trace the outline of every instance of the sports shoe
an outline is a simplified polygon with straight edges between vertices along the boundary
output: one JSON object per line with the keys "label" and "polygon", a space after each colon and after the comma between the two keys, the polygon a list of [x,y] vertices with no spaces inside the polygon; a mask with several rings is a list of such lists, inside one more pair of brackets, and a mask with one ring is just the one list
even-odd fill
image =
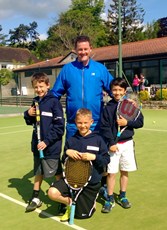
{"label": "sports shoe", "polygon": [[119,196],[118,195],[117,202],[118,204],[122,206],[122,207],[126,209],[131,208],[131,204],[126,197],[122,197],[122,198]]}
{"label": "sports shoe", "polygon": [[61,202],[58,208],[58,216],[61,216],[65,214],[66,210],[66,205],[62,203]]}
{"label": "sports shoe", "polygon": [[35,209],[40,207],[42,204],[42,200],[41,202],[39,198],[32,198],[34,199],[30,200],[28,206],[26,208],[26,212],[30,212],[35,210]]}
{"label": "sports shoe", "polygon": [[105,203],[101,211],[103,213],[109,213],[115,205],[115,201],[111,202],[112,201],[105,201]]}
{"label": "sports shoe", "polygon": [[65,222],[69,220],[70,218],[71,206],[68,205],[66,209],[66,212],[65,213],[60,219],[61,222]]}

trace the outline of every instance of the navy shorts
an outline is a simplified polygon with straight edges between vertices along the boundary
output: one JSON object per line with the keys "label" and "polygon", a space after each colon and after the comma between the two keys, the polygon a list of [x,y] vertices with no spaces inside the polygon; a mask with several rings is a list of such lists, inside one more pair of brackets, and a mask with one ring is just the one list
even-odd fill
{"label": "navy shorts", "polygon": [[[85,187],[83,189],[79,194],[77,197],[76,203],[75,218],[77,218],[82,219],[91,217],[95,211],[95,205],[99,190],[101,186],[101,183],[96,183],[98,184],[89,184]],[[54,187],[59,190],[60,193],[65,197],[71,197],[71,194],[70,189],[66,183],[65,182],[63,178],[58,181],[56,181],[50,186],[53,187]]]}

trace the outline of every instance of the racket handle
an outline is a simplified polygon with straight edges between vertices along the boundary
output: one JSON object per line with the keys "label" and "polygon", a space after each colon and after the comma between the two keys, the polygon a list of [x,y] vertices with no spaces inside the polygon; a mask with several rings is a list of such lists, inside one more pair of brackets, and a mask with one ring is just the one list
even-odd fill
{"label": "racket handle", "polygon": [[74,224],[75,208],[75,204],[72,204],[71,206],[70,217],[69,224],[72,225]]}
{"label": "racket handle", "polygon": [[121,135],[121,132],[118,131],[117,136],[118,137],[122,136]]}
{"label": "racket handle", "polygon": [[44,157],[43,150],[39,150],[40,158],[41,159],[45,158]]}

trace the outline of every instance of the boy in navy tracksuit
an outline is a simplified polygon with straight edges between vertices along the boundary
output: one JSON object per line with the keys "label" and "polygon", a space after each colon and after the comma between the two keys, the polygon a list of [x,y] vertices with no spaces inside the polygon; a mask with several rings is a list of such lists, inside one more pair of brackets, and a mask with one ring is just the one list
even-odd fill
{"label": "boy in navy tracksuit", "polygon": [[[35,174],[34,182],[33,193],[28,205],[26,208],[26,211],[32,211],[41,206],[42,203],[39,198],[39,193],[43,178],[47,178],[56,175],[56,179],[60,179],[62,172],[60,157],[62,145],[62,137],[64,133],[64,119],[62,107],[58,99],[53,95],[49,89],[50,85],[48,76],[44,73],[37,72],[33,75],[31,81],[35,92],[38,96],[34,98],[32,106],[28,110],[24,112],[24,118],[27,125],[33,125],[34,129],[33,128],[31,147],[34,157],[34,176]],[[36,114],[35,101],[37,101],[39,105],[40,115],[40,130],[41,140],[38,144],[36,121]],[[43,150],[44,155],[44,159],[41,160],[39,156],[39,150]]]}
{"label": "boy in navy tracksuit", "polygon": [[[111,83],[110,87],[113,97],[109,102],[104,109],[102,113],[101,120],[101,133],[105,140],[108,146],[110,154],[110,163],[108,164],[107,175],[107,195],[105,203],[102,209],[102,213],[109,213],[115,205],[114,196],[113,194],[114,190],[116,173],[120,170],[120,193],[118,196],[117,202],[124,208],[130,208],[131,204],[126,197],[126,191],[128,183],[128,172],[137,170],[137,167],[135,159],[134,144],[133,137],[134,133],[134,129],[141,128],[143,125],[143,121],[144,119],[141,111],[139,115],[135,120],[131,121],[127,121],[125,118],[121,117],[117,118],[117,113],[116,113],[119,100],[126,94],[127,84],[125,80],[121,78],[115,78]],[[122,128],[128,126],[122,133],[117,142],[116,141],[117,134],[119,125]]]}
{"label": "boy in navy tracksuit", "polygon": [[[65,146],[65,151],[63,157],[63,162],[68,156],[76,160],[83,160],[92,161],[93,167],[93,171],[91,179],[86,187],[82,191],[79,196],[76,202],[76,208],[75,217],[80,218],[90,218],[95,210],[95,204],[96,200],[101,184],[102,173],[109,162],[110,158],[108,154],[108,150],[106,145],[101,136],[96,132],[90,130],[90,127],[93,122],[92,115],[91,111],[87,109],[83,108],[78,110],[76,114],[76,118],[75,120],[78,130],[75,135],[67,140]],[[70,196],[70,192],[68,187],[64,180],[65,179],[61,179],[54,183],[50,188],[48,192],[50,199],[54,200],[67,205],[66,213],[62,216],[61,221],[68,221],[70,214],[70,206],[72,201]]]}

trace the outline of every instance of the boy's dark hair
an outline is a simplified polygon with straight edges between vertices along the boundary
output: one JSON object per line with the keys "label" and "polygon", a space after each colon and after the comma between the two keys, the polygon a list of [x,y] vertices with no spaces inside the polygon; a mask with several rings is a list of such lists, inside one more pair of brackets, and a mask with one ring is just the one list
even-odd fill
{"label": "boy's dark hair", "polygon": [[82,42],[89,42],[90,46],[91,45],[90,38],[88,36],[82,35],[80,36],[78,36],[75,41],[75,49],[77,47],[77,43]]}
{"label": "boy's dark hair", "polygon": [[33,74],[31,78],[31,82],[33,86],[34,82],[43,82],[47,84],[48,86],[49,82],[49,77],[47,76],[48,75],[43,72],[37,72]]}
{"label": "boy's dark hair", "polygon": [[120,86],[120,87],[125,89],[126,90],[128,86],[127,81],[126,83],[125,79],[118,77],[119,78],[115,78],[115,79],[111,81],[110,86],[110,90],[112,90],[113,86]]}

